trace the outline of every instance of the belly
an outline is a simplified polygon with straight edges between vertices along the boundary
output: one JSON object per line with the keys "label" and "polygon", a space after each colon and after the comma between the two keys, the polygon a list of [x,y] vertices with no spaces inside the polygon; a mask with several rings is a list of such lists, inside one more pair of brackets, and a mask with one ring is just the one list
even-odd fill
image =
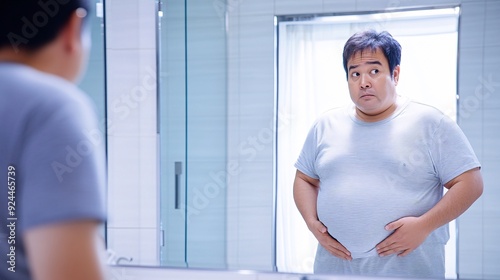
{"label": "belly", "polygon": [[383,228],[389,223],[405,216],[419,216],[432,207],[434,200],[422,200],[418,193],[408,193],[406,188],[396,189],[386,188],[382,185],[375,189],[374,185],[366,182],[344,186],[335,186],[321,187],[318,196],[317,210],[320,221],[328,228],[328,232],[344,246],[355,256],[361,257],[375,255],[374,247],[392,233]]}

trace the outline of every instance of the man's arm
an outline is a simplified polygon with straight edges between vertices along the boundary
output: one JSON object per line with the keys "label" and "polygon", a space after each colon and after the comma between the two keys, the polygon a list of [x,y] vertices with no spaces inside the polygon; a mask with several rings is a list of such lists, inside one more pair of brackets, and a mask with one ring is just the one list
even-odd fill
{"label": "man's arm", "polygon": [[483,181],[479,168],[475,168],[461,174],[444,185],[449,190],[438,203],[426,213],[419,217],[405,217],[391,223],[386,226],[386,230],[390,231],[395,230],[392,234],[383,241],[377,245],[377,251],[382,256],[390,255],[396,253],[402,256],[406,256],[422,243],[431,232],[457,218],[463,213],[481,196],[483,189]]}
{"label": "man's arm", "polygon": [[317,200],[319,185],[319,180],[312,178],[297,170],[293,188],[294,199],[297,207],[308,227],[321,245],[332,254],[342,259],[351,260],[350,252],[341,244],[328,233],[327,229],[319,220],[317,214]]}
{"label": "man's arm", "polygon": [[25,242],[28,259],[33,279],[38,280],[104,280],[104,273],[103,258],[104,248],[102,240],[98,234],[99,224],[94,221],[76,221],[74,222],[58,223],[39,227],[28,230],[23,236]]}

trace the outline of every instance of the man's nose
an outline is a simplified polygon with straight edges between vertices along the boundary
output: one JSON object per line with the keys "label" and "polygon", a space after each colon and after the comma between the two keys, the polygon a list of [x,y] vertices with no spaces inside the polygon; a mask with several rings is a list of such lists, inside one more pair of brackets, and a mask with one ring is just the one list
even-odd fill
{"label": "man's nose", "polygon": [[363,74],[362,73],[360,80],[360,85],[361,89],[371,88],[371,84],[369,79],[370,78]]}

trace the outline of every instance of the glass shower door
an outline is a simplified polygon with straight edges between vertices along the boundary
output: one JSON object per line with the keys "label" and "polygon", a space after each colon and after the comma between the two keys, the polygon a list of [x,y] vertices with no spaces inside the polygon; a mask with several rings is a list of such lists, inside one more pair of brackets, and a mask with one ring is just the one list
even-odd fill
{"label": "glass shower door", "polygon": [[161,265],[170,266],[209,268],[226,268],[226,262],[226,141],[227,112],[226,97],[226,44],[224,19],[220,17],[220,11],[215,9],[211,1],[164,0],[159,3],[160,10],[158,14],[159,96],[159,117],[160,179],[162,243],[160,250]]}
{"label": "glass shower door", "polygon": [[[160,160],[160,225],[161,229],[160,254],[160,265],[180,267],[187,267],[186,250],[186,216],[187,210],[185,201],[186,177],[186,96],[185,25],[185,8],[184,1],[174,1],[171,3],[160,3],[158,14],[158,34],[157,38],[159,63],[158,62],[159,117],[158,121]],[[168,4],[168,9],[164,5]]]}

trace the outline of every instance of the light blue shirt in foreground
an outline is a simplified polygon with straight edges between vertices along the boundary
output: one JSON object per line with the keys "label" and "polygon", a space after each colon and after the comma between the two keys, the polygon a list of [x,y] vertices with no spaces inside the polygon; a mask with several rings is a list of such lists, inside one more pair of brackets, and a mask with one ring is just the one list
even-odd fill
{"label": "light blue shirt in foreground", "polygon": [[0,279],[30,279],[22,235],[30,229],[55,223],[85,219],[105,221],[104,195],[106,178],[105,169],[104,138],[98,128],[96,115],[88,97],[69,82],[58,77],[44,73],[20,64],[0,62],[0,183],[0,218],[3,223],[13,223],[11,227],[1,225],[0,230]]}

